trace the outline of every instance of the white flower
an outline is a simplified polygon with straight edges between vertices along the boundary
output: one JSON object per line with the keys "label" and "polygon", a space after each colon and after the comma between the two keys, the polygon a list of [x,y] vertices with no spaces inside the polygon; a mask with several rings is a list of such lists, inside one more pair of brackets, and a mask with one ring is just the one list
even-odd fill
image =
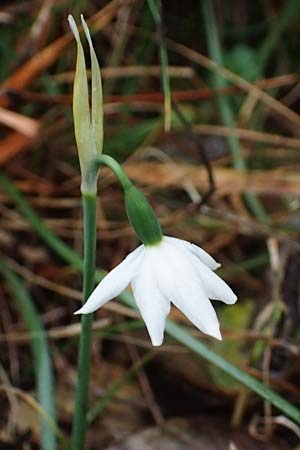
{"label": "white flower", "polygon": [[227,284],[214,272],[220,265],[207,253],[195,245],[180,239],[164,236],[159,244],[151,246],[141,245],[131,253],[101,281],[82,308],[75,312],[75,314],[84,314],[91,313],[119,294],[131,283],[134,298],[147,327],[153,346],[160,346],[163,341],[165,321],[170,309],[171,302],[186,315],[193,324],[203,332],[220,340],[222,339],[219,328],[219,320],[209,299],[220,300],[228,304],[233,304],[238,299]]}

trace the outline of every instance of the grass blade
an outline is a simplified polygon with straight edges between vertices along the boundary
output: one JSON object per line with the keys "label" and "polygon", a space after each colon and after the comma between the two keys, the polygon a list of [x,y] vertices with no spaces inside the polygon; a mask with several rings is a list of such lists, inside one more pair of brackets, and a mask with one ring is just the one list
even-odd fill
{"label": "grass blade", "polygon": [[[213,7],[213,3],[209,0],[203,0],[202,5],[202,9],[205,22],[205,30],[207,41],[208,49],[211,59],[218,64],[222,65],[222,53]],[[250,209],[256,218],[265,223],[269,223],[270,220],[262,204],[254,193],[247,192],[245,195],[245,199]],[[247,169],[246,163],[242,155],[238,138],[234,136],[231,136],[227,138],[228,145],[233,158],[233,162],[235,169],[242,171]],[[233,129],[236,125],[232,109],[227,98],[222,96],[218,96],[217,99],[219,109],[222,121],[225,126]],[[226,86],[226,81],[218,75],[216,73],[213,79],[215,88],[222,88]]]}
{"label": "grass blade", "polygon": [[289,402],[259,381],[249,375],[245,372],[224,359],[224,358],[214,352],[201,342],[189,334],[188,330],[170,321],[168,321],[166,325],[166,331],[178,341],[198,355],[204,358],[218,367],[224,370],[228,374],[245,385],[250,389],[255,392],[261,397],[269,401],[280,410],[293,419],[298,423],[300,422],[300,410]]}
{"label": "grass blade", "polygon": [[[35,376],[36,380],[38,401],[42,409],[55,425],[56,416],[54,400],[52,367],[47,340],[44,332],[44,328],[37,311],[31,298],[14,273],[5,263],[0,257],[0,271],[7,282],[10,290],[14,298],[26,324],[28,331],[32,334],[31,347],[33,356]],[[41,420],[41,448],[44,450],[56,450],[56,432],[46,419],[42,415]]]}
{"label": "grass blade", "polygon": [[162,5],[161,0],[147,0],[147,2],[153,18],[156,24],[160,50],[160,60],[161,68],[162,76],[161,74],[162,85],[164,96],[164,128],[165,132],[169,132],[171,125],[171,97],[170,80],[168,66],[168,56],[167,51],[163,37],[163,28],[162,24],[161,15]]}

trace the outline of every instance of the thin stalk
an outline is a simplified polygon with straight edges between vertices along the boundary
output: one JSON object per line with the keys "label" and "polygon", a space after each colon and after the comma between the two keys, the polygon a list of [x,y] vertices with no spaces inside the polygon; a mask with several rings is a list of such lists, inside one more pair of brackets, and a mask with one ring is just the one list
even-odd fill
{"label": "thin stalk", "polygon": [[[207,40],[208,50],[211,58],[218,64],[222,64],[222,54],[218,32],[213,7],[213,2],[210,0],[203,0],[202,5],[202,10],[205,21],[205,31]],[[269,223],[270,220],[263,206],[255,194],[247,191],[244,196],[247,203],[252,213],[263,223]],[[245,160],[242,156],[239,141],[236,136],[229,136],[227,139],[228,145],[233,158],[234,168],[240,171],[245,171],[247,168]],[[222,96],[218,96],[217,99],[219,109],[222,121],[227,128],[235,128],[235,121],[232,109],[227,98]],[[226,82],[223,78],[216,74],[214,77],[214,83],[215,87],[220,88],[226,86]]]}
{"label": "thin stalk", "polygon": [[[90,375],[91,350],[92,338],[92,326],[93,314],[81,315],[81,330],[78,361],[78,374],[75,404],[75,411],[73,419],[73,424],[71,442],[71,450],[82,450],[84,446],[87,422],[86,423],[87,410],[89,381]],[[83,194],[83,204],[84,236],[84,251],[83,274],[83,304],[87,300],[94,288],[95,282],[95,266],[96,244],[96,195]]]}
{"label": "thin stalk", "polygon": [[98,168],[101,164],[103,164],[110,168],[113,172],[124,190],[124,191],[129,188],[132,187],[132,183],[129,179],[122,167],[115,159],[108,155],[104,154],[100,155],[95,162]]}
{"label": "thin stalk", "polygon": [[147,0],[148,4],[150,10],[156,25],[159,42],[160,50],[161,76],[162,85],[164,96],[164,128],[165,132],[169,132],[171,127],[171,97],[170,80],[168,66],[168,56],[166,47],[163,36],[164,33],[162,21],[162,4],[161,0]]}
{"label": "thin stalk", "polygon": [[258,58],[259,76],[262,76],[276,46],[282,34],[291,24],[295,20],[299,17],[300,9],[300,5],[299,0],[289,0],[283,4],[282,8],[276,19],[272,20],[270,29],[266,37],[260,47],[258,54]]}

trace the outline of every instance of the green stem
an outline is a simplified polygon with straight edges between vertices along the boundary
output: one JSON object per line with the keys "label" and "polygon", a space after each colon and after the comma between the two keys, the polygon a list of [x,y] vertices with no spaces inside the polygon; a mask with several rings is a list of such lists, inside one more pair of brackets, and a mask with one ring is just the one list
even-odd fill
{"label": "green stem", "polygon": [[132,182],[131,182],[121,166],[115,159],[108,155],[104,154],[103,154],[97,158],[96,163],[98,167],[101,165],[105,165],[111,169],[117,178],[121,185],[124,191],[129,188],[132,187]]}
{"label": "green stem", "polygon": [[170,80],[168,66],[168,55],[164,40],[163,26],[162,21],[162,4],[161,0],[147,0],[147,2],[153,18],[156,24],[158,37],[159,41],[160,50],[159,51],[161,67],[161,79],[164,96],[164,128],[165,132],[169,132],[171,125],[171,97]]}
{"label": "green stem", "polygon": [[[73,419],[73,424],[71,442],[71,450],[82,450],[84,446],[87,422],[86,421],[90,372],[91,351],[92,337],[92,324],[93,316],[91,314],[81,316],[81,331],[78,362],[78,375],[75,404],[75,411]],[[96,243],[96,195],[83,194],[84,243],[83,285],[83,304],[87,300],[94,288],[95,282],[95,265]]]}
{"label": "green stem", "polygon": [[272,20],[270,29],[267,35],[262,43],[259,48],[258,57],[259,77],[263,75],[266,67],[282,34],[288,27],[292,25],[292,22],[298,18],[300,11],[300,5],[299,0],[290,0],[283,3],[282,8],[276,18]]}
{"label": "green stem", "polygon": [[[209,54],[212,60],[221,65],[223,60],[221,47],[218,30],[216,22],[213,4],[210,0],[203,0],[202,4],[202,10],[205,22],[205,30]],[[269,223],[270,219],[258,197],[253,192],[247,192],[244,194],[245,200],[254,216],[263,223]],[[233,162],[235,169],[244,172],[247,170],[247,164],[241,152],[239,140],[234,136],[229,136],[227,139],[228,145],[233,158]],[[217,101],[222,121],[226,127],[234,129],[236,125],[234,115],[228,99],[222,96],[218,96]],[[222,88],[226,86],[226,81],[216,73],[213,80],[215,87]]]}

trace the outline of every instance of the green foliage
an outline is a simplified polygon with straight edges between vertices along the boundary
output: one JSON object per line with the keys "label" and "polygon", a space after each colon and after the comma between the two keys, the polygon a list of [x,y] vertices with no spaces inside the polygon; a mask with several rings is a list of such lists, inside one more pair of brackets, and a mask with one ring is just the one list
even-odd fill
{"label": "green foliage", "polygon": [[226,52],[224,58],[224,65],[233,72],[245,79],[249,81],[255,81],[259,74],[258,56],[257,52],[250,47],[242,44],[238,44],[231,49],[231,50]]}
{"label": "green foliage", "polygon": [[36,381],[38,398],[39,403],[47,418],[41,416],[41,446],[42,450],[56,450],[56,445],[57,431],[55,406],[53,381],[53,372],[47,339],[45,335],[45,331],[39,314],[28,292],[14,273],[5,262],[6,261],[0,257],[0,272],[7,282],[12,295],[21,314],[28,330],[31,336],[31,344],[34,366],[34,372]]}

